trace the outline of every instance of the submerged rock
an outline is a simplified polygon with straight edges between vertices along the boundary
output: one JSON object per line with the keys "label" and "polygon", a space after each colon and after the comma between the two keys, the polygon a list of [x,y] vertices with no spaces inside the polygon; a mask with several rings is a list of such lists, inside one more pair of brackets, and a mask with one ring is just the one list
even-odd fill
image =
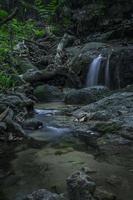
{"label": "submerged rock", "polygon": [[83,168],[83,170],[75,172],[69,177],[68,176],[67,183],[68,192],[70,200],[94,200],[93,195],[95,191],[96,187],[96,185],[94,181],[87,175],[85,170]]}
{"label": "submerged rock", "polygon": [[45,189],[41,189],[39,190],[38,190],[34,192],[33,193],[28,195],[21,200],[66,200],[62,197],[60,197],[62,196],[54,193],[52,193]]}
{"label": "submerged rock", "polygon": [[43,123],[40,121],[34,118],[30,119],[28,119],[24,121],[23,126],[24,129],[33,130],[35,130],[43,127]]}

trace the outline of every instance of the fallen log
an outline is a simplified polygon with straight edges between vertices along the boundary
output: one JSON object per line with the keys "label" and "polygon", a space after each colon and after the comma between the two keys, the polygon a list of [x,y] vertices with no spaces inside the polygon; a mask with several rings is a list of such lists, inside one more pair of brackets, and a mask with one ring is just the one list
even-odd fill
{"label": "fallen log", "polygon": [[64,77],[64,79],[68,81],[70,86],[76,88],[81,88],[81,82],[79,78],[75,73],[64,68],[61,69],[57,69],[53,71],[42,70],[42,71],[37,70],[35,71],[29,71],[23,75],[23,79],[27,82],[31,83],[33,85],[37,85],[37,83],[41,83],[39,82],[46,83],[46,85],[48,81],[56,80],[57,78],[59,79],[63,77]]}

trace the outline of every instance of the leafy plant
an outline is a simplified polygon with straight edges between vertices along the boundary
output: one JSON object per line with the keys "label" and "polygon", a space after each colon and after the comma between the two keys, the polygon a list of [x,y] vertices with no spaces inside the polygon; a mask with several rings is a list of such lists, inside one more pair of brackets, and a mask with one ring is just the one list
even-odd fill
{"label": "leafy plant", "polygon": [[1,71],[0,74],[0,89],[2,90],[6,90],[15,86],[16,82],[14,81],[10,75],[8,75]]}
{"label": "leafy plant", "polygon": [[35,5],[38,12],[41,18],[47,21],[48,23],[52,23],[54,21],[56,13],[59,8],[59,7],[63,7],[65,2],[65,0],[52,0],[48,3],[44,3],[44,1],[40,0],[35,0]]}
{"label": "leafy plant", "polygon": [[[42,37],[45,33],[45,30],[37,27],[36,24],[36,22],[30,19],[25,22],[20,21],[16,19],[14,19],[9,23],[11,24],[7,24],[1,27],[0,32],[0,63],[4,61],[7,56],[11,53],[11,40],[12,38],[12,43],[13,47],[18,43],[24,40],[25,39],[30,39],[30,40],[34,38],[35,37],[40,38],[38,37]],[[10,35],[11,33],[11,37]]]}
{"label": "leafy plant", "polygon": [[7,18],[8,14],[5,10],[1,9],[0,10],[0,20],[3,20],[6,16]]}

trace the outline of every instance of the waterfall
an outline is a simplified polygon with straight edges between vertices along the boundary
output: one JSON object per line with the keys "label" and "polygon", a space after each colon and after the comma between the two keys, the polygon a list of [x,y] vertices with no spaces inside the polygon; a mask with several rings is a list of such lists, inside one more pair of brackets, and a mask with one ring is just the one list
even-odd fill
{"label": "waterfall", "polygon": [[109,54],[107,60],[107,62],[105,70],[105,84],[109,89],[110,85],[110,78],[109,67],[111,54]]}
{"label": "waterfall", "polygon": [[100,54],[98,57],[93,60],[89,68],[87,76],[86,84],[87,88],[89,86],[93,86],[98,85],[98,81],[100,68],[101,63],[102,59],[102,55]]}

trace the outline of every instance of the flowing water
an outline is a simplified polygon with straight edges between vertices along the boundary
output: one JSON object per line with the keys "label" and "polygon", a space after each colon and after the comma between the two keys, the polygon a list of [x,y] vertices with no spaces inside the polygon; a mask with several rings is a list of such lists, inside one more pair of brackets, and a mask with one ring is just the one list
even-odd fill
{"label": "flowing water", "polygon": [[89,67],[89,70],[87,76],[86,85],[87,87],[92,86],[98,85],[98,81],[100,69],[102,59],[102,55],[101,54],[96,58],[94,59]]}
{"label": "flowing water", "polygon": [[[91,151],[90,152],[83,142],[77,138],[73,137],[72,133],[74,121],[72,116],[67,116],[64,111],[71,108],[59,102],[60,103],[53,103],[37,105],[34,117],[42,121],[44,126],[42,129],[27,132],[27,136],[31,138],[30,143],[28,141],[28,145],[24,143],[18,145],[15,149],[15,156],[10,162],[11,166],[9,167],[7,176],[1,185],[2,191],[3,193],[0,192],[0,200],[21,200],[24,195],[32,192],[38,189],[43,188],[47,189],[51,191],[61,193],[66,191],[66,178],[71,175],[75,171],[80,169],[83,167],[89,168],[90,175],[96,182],[98,187],[102,187],[109,191],[113,192],[118,195],[118,199],[125,200],[125,199],[132,200],[133,173],[126,169],[122,166],[111,163],[113,162],[108,163],[104,160],[100,161],[96,160]],[[115,186],[108,183],[107,178],[111,178],[116,182]],[[7,158],[5,155],[5,159],[7,162]],[[5,195],[3,198],[1,195]]]}
{"label": "flowing water", "polygon": [[111,54],[109,54],[107,60],[107,62],[105,70],[105,84],[109,89],[110,85],[110,73],[109,69],[110,61]]}

